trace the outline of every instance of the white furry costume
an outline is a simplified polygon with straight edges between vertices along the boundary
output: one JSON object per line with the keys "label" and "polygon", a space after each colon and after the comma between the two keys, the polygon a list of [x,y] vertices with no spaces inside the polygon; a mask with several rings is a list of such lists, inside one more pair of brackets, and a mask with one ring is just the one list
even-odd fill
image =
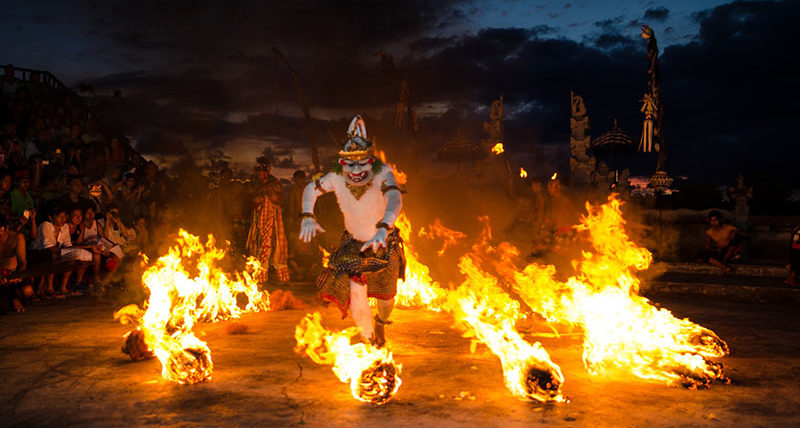
{"label": "white furry costume", "polygon": [[[317,197],[328,192],[334,192],[344,217],[345,229],[340,247],[331,254],[328,266],[318,279],[317,284],[322,299],[336,303],[345,317],[349,308],[363,338],[370,340],[379,345],[383,344],[383,325],[389,323],[388,319],[393,307],[398,277],[402,277],[405,267],[401,240],[397,231],[393,226],[402,209],[402,197],[393,173],[392,168],[372,156],[372,145],[366,138],[366,130],[362,119],[356,115],[348,130],[348,139],[340,153],[339,164],[329,173],[306,186],[303,196],[303,212],[305,217],[301,226],[300,238],[307,242],[319,231],[324,232],[314,219],[313,210]],[[368,297],[377,297],[379,313],[375,320],[378,325],[373,327],[371,312],[367,301]]]}

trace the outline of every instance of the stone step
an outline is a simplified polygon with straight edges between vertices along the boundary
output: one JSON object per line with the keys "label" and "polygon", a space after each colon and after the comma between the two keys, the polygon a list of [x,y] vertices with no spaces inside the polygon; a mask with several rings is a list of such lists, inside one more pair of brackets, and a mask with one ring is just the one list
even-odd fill
{"label": "stone step", "polygon": [[[739,275],[756,276],[785,277],[788,273],[784,265],[777,262],[772,262],[772,264],[733,264],[735,274]],[[677,262],[659,262],[654,265],[653,268],[672,272],[704,274],[718,274],[719,268],[709,264],[701,263]]]}
{"label": "stone step", "polygon": [[[707,272],[703,269],[689,269],[668,271],[643,284],[643,294],[647,296],[670,295],[692,295],[713,297],[727,300],[794,305],[800,304],[800,287],[786,285],[783,281],[786,274],[785,268],[779,277],[780,271],[758,268],[737,270],[735,274],[720,275]],[[757,274],[743,274],[742,270],[747,272]]]}

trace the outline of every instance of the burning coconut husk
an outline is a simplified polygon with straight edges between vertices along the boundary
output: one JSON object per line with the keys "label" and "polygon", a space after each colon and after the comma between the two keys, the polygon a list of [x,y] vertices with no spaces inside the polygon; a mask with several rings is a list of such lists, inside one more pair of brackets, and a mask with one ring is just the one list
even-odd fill
{"label": "burning coconut husk", "polygon": [[709,360],[729,354],[728,345],[713,332],[686,319],[677,318],[664,308],[658,308],[647,299],[638,295],[640,281],[634,272],[647,269],[652,261],[650,252],[632,242],[625,231],[620,202],[612,196],[608,203],[596,206],[587,204],[587,213],[576,228],[592,247],[584,252],[582,259],[573,261],[576,274],[564,281],[555,280],[556,267],[530,264],[519,270],[513,261],[520,252],[509,244],[502,244],[495,248],[487,247],[480,250],[482,256],[496,254],[500,259],[493,262],[494,268],[531,309],[555,325],[563,324],[578,327],[584,331],[584,364],[591,374],[597,374],[621,370],[640,378],[693,388],[707,387],[714,381],[727,383],[721,364]]}
{"label": "burning coconut husk", "polygon": [[547,352],[539,342],[532,344],[524,340],[514,327],[515,322],[521,317],[519,303],[512,299],[497,286],[493,279],[477,269],[473,261],[465,255],[459,263],[460,270],[466,275],[467,280],[449,295],[449,302],[456,320],[461,321],[467,329],[465,336],[474,338],[485,345],[500,358],[505,384],[509,391],[518,398],[541,402],[562,402],[567,400],[560,392],[564,379],[559,367],[551,361]]}
{"label": "burning coconut husk", "polygon": [[399,376],[401,366],[393,361],[391,352],[386,348],[377,348],[369,344],[361,343],[351,344],[351,337],[357,334],[357,327],[352,327],[335,333],[322,327],[320,314],[316,312],[312,314],[307,314],[296,328],[295,335],[297,343],[296,352],[305,354],[318,364],[333,366],[332,370],[342,382],[350,384],[352,396],[360,401],[377,405],[385,404],[395,396],[401,384]]}
{"label": "burning coconut husk", "polygon": [[122,352],[128,355],[135,361],[140,361],[153,358],[156,356],[155,355],[145,342],[144,333],[138,328],[128,332],[124,335],[125,340],[122,348]]}
{"label": "burning coconut husk", "polygon": [[123,351],[136,360],[144,358],[152,352],[162,364],[162,376],[166,379],[180,383],[192,384],[209,379],[213,370],[210,350],[205,342],[194,336],[193,327],[198,322],[215,322],[238,317],[245,313],[270,309],[269,295],[259,290],[256,279],[261,268],[255,259],[248,260],[245,271],[229,275],[218,267],[225,256],[225,250],[216,248],[213,235],[203,244],[198,237],[181,229],[175,244],[168,252],[145,270],[141,280],[150,294],[143,310],[131,304],[115,313],[115,318],[124,324],[134,324],[135,328],[125,336]]}

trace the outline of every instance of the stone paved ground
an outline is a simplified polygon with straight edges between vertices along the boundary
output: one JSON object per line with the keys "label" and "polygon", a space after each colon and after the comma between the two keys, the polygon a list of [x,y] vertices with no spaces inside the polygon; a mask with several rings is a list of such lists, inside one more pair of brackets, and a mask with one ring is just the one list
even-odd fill
{"label": "stone paved ground", "polygon": [[[563,391],[572,400],[568,403],[543,405],[513,399],[504,387],[498,359],[483,347],[470,354],[468,341],[453,329],[450,316],[416,310],[397,310],[389,334],[396,360],[403,364],[403,384],[395,400],[381,407],[361,404],[351,398],[347,386],[338,381],[328,367],[318,365],[292,351],[294,327],[306,312],[297,310],[251,314],[239,321],[248,326],[247,334],[229,335],[225,323],[200,326],[199,330],[211,348],[215,369],[212,380],[201,384],[185,386],[162,380],[158,361],[132,362],[119,351],[126,328],[111,321],[117,303],[86,296],[34,305],[25,314],[0,317],[0,415],[1,426],[103,426],[160,425],[201,426],[427,426],[529,426],[543,424],[559,426],[800,426],[800,324],[795,307],[708,299],[660,300],[661,305],[713,329],[728,342],[733,353],[722,360],[733,383],[695,392],[620,376],[590,376],[582,366],[580,340],[575,336],[541,340],[555,362],[561,366],[566,379]],[[322,310],[326,327],[346,327],[335,310],[313,306],[309,310]],[[306,288],[297,293],[313,303],[311,291]],[[473,399],[456,400],[464,392]]]}

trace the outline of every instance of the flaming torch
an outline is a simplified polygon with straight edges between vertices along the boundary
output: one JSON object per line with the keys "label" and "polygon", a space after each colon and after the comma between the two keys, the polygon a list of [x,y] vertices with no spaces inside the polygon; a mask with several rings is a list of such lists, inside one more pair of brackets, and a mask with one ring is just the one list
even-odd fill
{"label": "flaming torch", "polygon": [[[225,252],[216,248],[214,239],[212,235],[204,245],[199,238],[181,229],[178,234],[177,243],[144,272],[142,280],[150,295],[143,313],[134,305],[129,305],[116,313],[115,318],[136,324],[136,328],[126,335],[126,346],[122,349],[135,359],[147,357],[151,351],[162,363],[162,376],[166,379],[180,383],[191,384],[209,379],[213,370],[210,350],[205,342],[195,336],[193,330],[195,323],[203,321],[212,322],[238,317],[243,313],[270,309],[269,295],[260,291],[255,280],[261,267],[255,259],[250,259],[244,272],[236,273],[232,279],[216,266],[224,258]],[[238,303],[241,298],[247,301],[243,308]]]}
{"label": "flaming torch", "polygon": [[308,355],[317,364],[332,365],[334,373],[343,383],[349,383],[353,397],[360,401],[377,405],[385,404],[393,398],[402,383],[399,377],[401,366],[393,361],[391,352],[384,348],[377,348],[371,345],[362,343],[350,344],[350,338],[357,334],[357,327],[352,327],[336,333],[322,327],[320,313],[307,314],[296,328],[295,337],[297,344],[294,351]]}
{"label": "flaming torch", "polygon": [[526,170],[522,167],[520,167],[520,174],[519,174],[521,178],[526,178],[528,174]]}
{"label": "flaming torch", "polygon": [[491,148],[491,152],[495,154],[495,155],[499,155],[503,153],[504,153],[504,147],[502,142],[498,142]]}

